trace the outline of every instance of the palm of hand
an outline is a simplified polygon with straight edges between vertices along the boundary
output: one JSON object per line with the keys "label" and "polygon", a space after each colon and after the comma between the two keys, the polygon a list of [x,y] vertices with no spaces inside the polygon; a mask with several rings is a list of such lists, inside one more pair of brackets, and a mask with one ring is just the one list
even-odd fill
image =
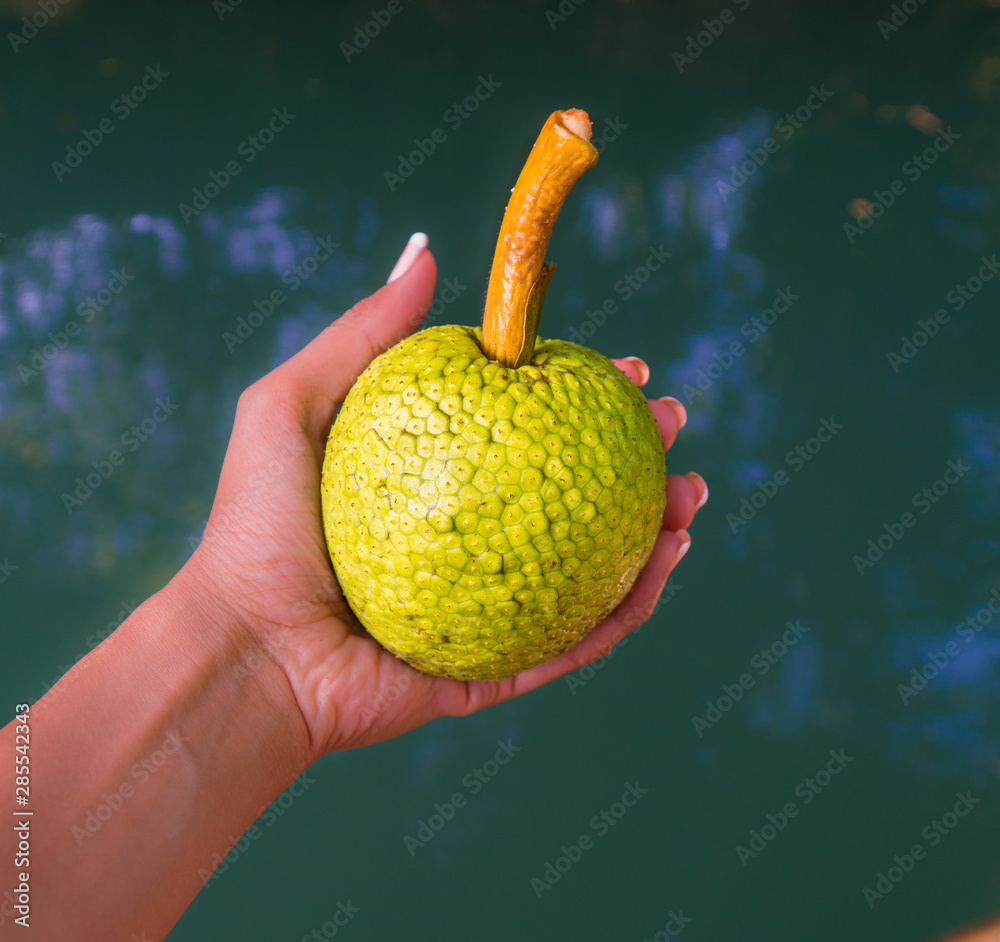
{"label": "palm of hand", "polygon": [[[335,408],[368,362],[413,328],[429,301],[435,271],[428,252],[407,276],[357,305],[296,356],[248,389],[241,398],[212,513],[201,546],[190,562],[204,588],[236,614],[265,653],[261,662],[271,667],[254,672],[273,686],[277,704],[302,712],[312,758],[336,749],[352,748],[393,737],[440,715],[461,715],[526,692],[603,654],[628,631],[647,619],[687,536],[683,530],[693,517],[701,486],[690,477],[669,477],[670,500],[656,548],[633,590],[619,608],[574,649],[547,663],[501,682],[459,681],[422,674],[391,654],[366,633],[347,604],[332,573],[322,529],[318,484],[326,436]],[[679,424],[673,409],[655,400],[651,404],[667,448],[671,445]],[[640,385],[649,372],[634,361],[619,361],[619,366]],[[339,376],[330,379],[330,365],[339,364]]]}

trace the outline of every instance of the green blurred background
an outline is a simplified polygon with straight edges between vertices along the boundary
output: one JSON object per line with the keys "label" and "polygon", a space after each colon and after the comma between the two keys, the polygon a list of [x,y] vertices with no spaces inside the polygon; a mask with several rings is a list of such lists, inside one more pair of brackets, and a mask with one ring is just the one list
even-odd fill
{"label": "green blurred background", "polygon": [[[317,762],[304,791],[268,812],[194,903],[170,939],[299,939],[333,919],[340,901],[361,909],[337,935],[358,940],[665,939],[684,916],[683,939],[921,940],[999,910],[1000,631],[986,604],[1000,586],[997,278],[976,282],[1000,247],[1000,23],[995,2],[867,4],[568,2],[414,0],[358,3],[69,2],[23,43],[39,3],[4,0],[0,49],[0,528],[1,684],[10,704],[37,697],[134,606],[169,580],[199,542],[240,391],[383,282],[412,230],[428,231],[440,276],[467,287],[437,322],[477,323],[504,202],[538,129],[554,108],[585,107],[606,139],[600,160],[571,194],[549,249],[559,268],[548,294],[541,335],[569,337],[610,297],[619,310],[586,341],[610,356],[642,355],[652,367],[649,395],[676,395],[691,417],[669,458],[671,471],[700,471],[712,494],[692,529],[693,543],[654,619],[598,668],[467,720],[440,720],[401,739]],[[72,515],[62,498],[167,396],[179,406]],[[341,244],[242,344],[223,339],[314,250],[318,236]],[[882,900],[864,895],[917,842],[927,853]],[[531,886],[584,833],[594,843],[549,891]],[[457,791],[468,800],[422,848],[404,843]],[[181,210],[233,159],[241,170],[197,216]],[[798,811],[752,858],[738,851],[791,801]],[[634,782],[647,793],[602,835],[599,816]],[[619,283],[644,263],[653,247],[672,257],[629,297]],[[386,178],[437,127],[445,137],[405,179]],[[809,629],[770,665],[758,653],[780,640],[789,620]],[[286,108],[285,127],[261,150],[248,142],[274,115]],[[945,663],[921,691],[900,690],[932,656]],[[824,786],[815,775],[839,749],[854,758]],[[981,801],[942,834],[959,791]],[[99,295],[122,270],[132,280],[104,306]],[[719,698],[746,673],[753,682],[733,705]],[[505,766],[490,766],[500,740],[520,748]],[[63,348],[47,347],[71,319],[82,326]],[[762,315],[780,290],[796,297],[781,313]],[[970,470],[933,491],[951,461]],[[452,109],[478,88],[482,99],[464,116]],[[940,310],[934,336],[913,335]]]}

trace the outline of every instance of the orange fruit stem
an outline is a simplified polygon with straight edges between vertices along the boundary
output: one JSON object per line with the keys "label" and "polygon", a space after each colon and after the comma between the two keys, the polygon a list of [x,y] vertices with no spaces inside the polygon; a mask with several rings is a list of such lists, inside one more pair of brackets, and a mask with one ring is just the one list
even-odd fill
{"label": "orange fruit stem", "polygon": [[598,150],[591,144],[592,124],[586,112],[578,109],[553,112],[545,123],[518,178],[505,212],[495,251],[484,310],[482,347],[485,355],[507,367],[516,368],[531,362],[544,297],[555,264],[545,262],[545,254],[554,224],[565,199],[577,179],[598,160]]}

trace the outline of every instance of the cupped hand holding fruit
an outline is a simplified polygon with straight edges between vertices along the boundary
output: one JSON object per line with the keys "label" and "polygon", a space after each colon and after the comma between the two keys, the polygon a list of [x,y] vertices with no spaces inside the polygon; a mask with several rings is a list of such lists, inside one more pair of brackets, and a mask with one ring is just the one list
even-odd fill
{"label": "cupped hand holding fruit", "polygon": [[[649,618],[668,576],[690,544],[687,527],[707,496],[707,487],[698,474],[668,476],[669,499],[650,559],[624,602],[577,646],[549,662],[499,682],[462,681],[419,673],[385,649],[363,629],[344,599],[332,572],[322,529],[319,497],[320,473],[327,433],[337,408],[369,361],[417,328],[433,297],[436,269],[431,253],[411,242],[408,270],[346,313],[302,351],[254,384],[241,397],[205,539],[180,576],[196,581],[198,593],[229,609],[281,666],[283,675],[267,675],[275,700],[301,712],[310,736],[313,756],[391,738],[441,715],[462,715],[522,694],[606,654],[612,645]],[[669,449],[684,419],[684,409],[677,401],[649,400],[665,449]],[[615,361],[632,382],[643,384],[650,374],[642,360],[628,358]]]}
{"label": "cupped hand holding fruit", "polygon": [[[214,509],[192,568],[235,610],[282,670],[315,754],[388,738],[441,714],[462,714],[524,692],[598,657],[651,614],[670,571],[689,546],[686,529],[708,491],[698,474],[665,480],[664,455],[687,416],[677,400],[644,400],[638,388],[650,378],[647,365],[635,357],[613,362],[584,346],[537,338],[540,314],[554,265],[545,263],[546,245],[563,202],[577,178],[597,160],[586,112],[572,109],[550,115],[511,194],[496,249],[481,330],[442,325],[413,335],[432,299],[436,269],[422,233],[413,237],[385,287],[346,314],[304,350],[247,391],[241,402]],[[266,485],[247,500],[247,482]]]}
{"label": "cupped hand holding fruit", "polygon": [[[566,190],[561,153],[581,172],[596,157],[585,137],[590,125],[582,113],[556,112],[532,153],[555,155],[552,166],[530,159],[507,210],[481,334],[466,328],[431,328],[411,340],[416,354],[440,345],[412,380],[392,365],[430,306],[437,268],[423,238],[412,238],[385,287],[357,304],[299,353],[242,394],[205,536],[182,570],[30,707],[36,816],[32,821],[34,927],[44,938],[163,938],[251,822],[321,754],[388,739],[441,715],[461,715],[518,695],[598,658],[650,616],[672,569],[691,543],[686,530],[708,493],[698,474],[665,478],[663,460],[686,416],[676,400],[645,401],[638,389],[650,375],[641,359],[609,361],[593,350],[534,338],[551,267],[544,264],[545,242]],[[463,462],[394,473],[412,443],[415,450],[465,449]],[[417,642],[397,656],[377,641],[393,615],[397,636]],[[401,406],[380,422],[395,392],[369,384],[402,376]],[[139,789],[120,790],[153,755],[164,758]],[[420,541],[379,542],[385,530],[412,526]],[[367,568],[384,592],[374,606],[364,600]],[[455,508],[444,499],[464,475],[470,485]],[[0,729],[0,746],[14,750],[17,720]],[[340,549],[352,537],[354,572]],[[446,392],[457,373],[465,377],[458,392]],[[8,861],[0,883],[18,880]],[[393,584],[383,555],[404,580]],[[340,525],[338,506],[356,515]]]}

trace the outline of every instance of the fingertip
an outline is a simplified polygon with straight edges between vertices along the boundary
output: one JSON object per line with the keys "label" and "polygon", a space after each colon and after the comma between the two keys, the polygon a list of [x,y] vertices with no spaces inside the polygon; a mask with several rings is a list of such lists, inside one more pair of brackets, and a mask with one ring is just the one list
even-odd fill
{"label": "fingertip", "polygon": [[673,446],[678,430],[676,414],[668,405],[657,399],[648,399],[648,404],[653,414],[662,442],[664,451],[668,451]]}
{"label": "fingertip", "polygon": [[686,408],[680,401],[673,397],[669,396],[663,396],[658,399],[672,410],[676,417],[677,421],[677,428],[680,429],[686,425],[688,418]]}
{"label": "fingertip", "polygon": [[689,475],[667,475],[667,498],[661,525],[662,530],[676,533],[686,529],[692,524],[696,511],[696,506],[701,496],[699,486]]}
{"label": "fingertip", "polygon": [[406,274],[414,265],[423,251],[428,245],[429,240],[427,234],[419,231],[412,234],[388,277],[386,284],[389,284]]}
{"label": "fingertip", "polygon": [[686,529],[676,531],[676,536],[679,541],[675,557],[675,566],[684,557],[690,548],[692,542],[690,535]]}
{"label": "fingertip", "polygon": [[637,374],[635,380],[636,385],[640,387],[646,384],[650,377],[650,369],[647,363],[643,359],[634,356],[630,356],[623,359],[635,368]]}
{"label": "fingertip", "polygon": [[636,386],[640,387],[648,381],[650,375],[650,371],[648,365],[641,358],[630,356],[622,358],[612,358],[612,363],[627,376]]}
{"label": "fingertip", "polygon": [[699,494],[699,496],[695,503],[694,510],[696,511],[702,508],[707,502],[709,495],[709,489],[707,483],[703,477],[696,472],[688,472],[685,476],[694,484]]}

